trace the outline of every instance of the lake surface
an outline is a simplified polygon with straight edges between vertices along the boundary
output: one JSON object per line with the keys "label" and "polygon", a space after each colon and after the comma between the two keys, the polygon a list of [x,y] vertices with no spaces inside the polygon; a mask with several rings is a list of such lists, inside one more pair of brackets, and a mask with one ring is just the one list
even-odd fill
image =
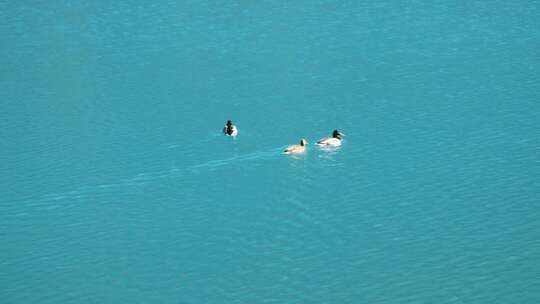
{"label": "lake surface", "polygon": [[[0,297],[4,303],[540,303],[540,1],[370,1],[206,1],[50,2],[5,1],[0,3]],[[323,151],[312,144],[336,128],[347,134],[341,148]],[[304,136],[311,143],[305,156],[286,156],[280,152]],[[233,119],[240,131],[236,140],[220,134],[226,119]]]}

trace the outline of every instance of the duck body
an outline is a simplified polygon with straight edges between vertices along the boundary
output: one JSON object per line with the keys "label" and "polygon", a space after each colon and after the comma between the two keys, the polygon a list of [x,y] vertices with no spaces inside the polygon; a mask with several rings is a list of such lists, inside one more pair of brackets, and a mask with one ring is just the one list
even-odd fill
{"label": "duck body", "polygon": [[306,150],[307,141],[305,139],[301,139],[300,144],[298,145],[292,145],[287,147],[283,152],[285,154],[297,154],[304,153]]}
{"label": "duck body", "polygon": [[233,136],[233,137],[238,135],[238,130],[236,126],[232,123],[229,119],[223,129],[223,133],[228,136]]}
{"label": "duck body", "polygon": [[238,135],[238,129],[234,126],[233,126],[230,128],[224,127],[223,132],[225,135],[229,136],[233,136],[233,137]]}
{"label": "duck body", "polygon": [[320,146],[339,146],[342,144],[340,139],[334,138],[324,138],[322,139],[318,140],[316,144]]}
{"label": "duck body", "polygon": [[318,140],[316,144],[320,146],[340,146],[342,143],[342,136],[344,136],[345,135],[337,130],[334,130],[332,136],[333,137],[328,137]]}

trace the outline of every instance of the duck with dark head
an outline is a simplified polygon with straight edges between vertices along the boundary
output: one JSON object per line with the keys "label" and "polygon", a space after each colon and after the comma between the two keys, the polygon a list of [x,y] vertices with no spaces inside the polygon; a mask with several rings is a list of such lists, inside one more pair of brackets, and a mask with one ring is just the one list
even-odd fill
{"label": "duck with dark head", "polygon": [[283,152],[285,154],[295,154],[304,153],[306,150],[306,146],[308,143],[306,139],[301,139],[299,144],[297,145],[292,145],[287,147]]}
{"label": "duck with dark head", "polygon": [[238,132],[238,131],[237,127],[233,124],[231,120],[227,120],[227,122],[223,129],[223,133],[226,135],[231,136],[237,136]]}
{"label": "duck with dark head", "polygon": [[328,137],[318,140],[316,144],[320,146],[340,146],[342,142],[342,137],[346,135],[335,129],[332,133],[332,137]]}

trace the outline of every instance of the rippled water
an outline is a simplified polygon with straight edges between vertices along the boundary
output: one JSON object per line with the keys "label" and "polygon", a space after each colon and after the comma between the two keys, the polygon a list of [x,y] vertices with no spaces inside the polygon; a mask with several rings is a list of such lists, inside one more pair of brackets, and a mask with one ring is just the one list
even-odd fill
{"label": "rippled water", "polygon": [[[218,4],[205,1],[174,1],[114,3],[95,1],[88,3],[0,3],[0,172],[0,296],[5,303],[539,303],[540,299],[540,199],[540,133],[539,80],[540,12],[539,1],[482,1],[453,3],[326,1],[232,1]],[[323,150],[309,144],[306,156],[283,156],[280,150],[305,136],[312,143],[337,128],[348,134],[339,149]],[[227,118],[237,122],[241,134],[234,140],[219,133]]]}

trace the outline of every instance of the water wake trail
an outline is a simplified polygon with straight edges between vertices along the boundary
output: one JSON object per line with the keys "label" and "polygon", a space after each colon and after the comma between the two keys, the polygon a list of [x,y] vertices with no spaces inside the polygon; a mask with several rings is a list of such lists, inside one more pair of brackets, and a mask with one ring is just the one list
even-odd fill
{"label": "water wake trail", "polygon": [[142,172],[130,178],[122,179],[117,182],[112,183],[80,186],[73,190],[56,193],[46,194],[39,197],[26,199],[14,203],[25,203],[31,206],[41,205],[47,202],[56,201],[79,199],[83,198],[87,196],[96,194],[101,191],[108,191],[120,188],[133,187],[141,187],[148,183],[163,179],[181,176],[185,176],[186,174],[200,172],[200,170],[214,170],[225,166],[229,166],[248,161],[262,160],[280,157],[281,148],[270,149],[243,154],[233,156],[221,159],[214,160],[210,160],[180,168],[173,168],[149,172]]}

